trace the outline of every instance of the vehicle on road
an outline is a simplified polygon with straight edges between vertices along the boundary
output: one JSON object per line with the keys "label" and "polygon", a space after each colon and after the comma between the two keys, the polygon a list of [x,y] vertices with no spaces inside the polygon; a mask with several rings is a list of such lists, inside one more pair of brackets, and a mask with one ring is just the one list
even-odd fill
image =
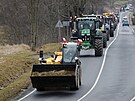
{"label": "vehicle on road", "polygon": [[118,22],[115,20],[117,19],[115,15],[111,13],[103,13],[104,18],[103,16],[104,20],[104,22],[109,24],[108,35],[107,39],[109,42],[109,36],[112,37],[114,37],[114,32],[117,26]]}
{"label": "vehicle on road", "polygon": [[123,21],[122,24],[122,26],[129,26],[129,25],[128,21]]}
{"label": "vehicle on road", "polygon": [[[102,32],[100,28],[100,23],[98,19],[94,17],[81,17],[76,19],[76,25],[75,23],[76,27],[75,26],[76,33],[77,39],[81,39],[82,41],[81,45],[80,43],[79,46],[82,51],[83,50],[87,50],[94,49],[95,51],[95,56],[102,56],[103,54],[103,36]],[[72,39],[76,39],[73,35]]]}
{"label": "vehicle on road", "polygon": [[55,53],[52,57],[45,59],[43,57],[43,51],[40,51],[40,63],[38,64],[34,64],[32,69],[31,76],[30,76],[33,88],[36,88],[38,92],[39,91],[47,90],[58,89],[63,89],[78,90],[81,84],[81,62],[78,57],[78,50],[79,52],[78,44],[76,43],[64,43],[63,45],[62,52],[55,52]]}
{"label": "vehicle on road", "polygon": [[[89,15],[83,15],[83,17],[87,17],[92,18],[98,19],[97,20],[99,24],[98,28],[101,29],[103,37],[103,48],[106,48],[107,46],[107,39],[108,35],[107,37],[107,32],[104,25],[103,16],[101,15],[96,15],[93,14]],[[103,27],[105,28],[102,28]]]}

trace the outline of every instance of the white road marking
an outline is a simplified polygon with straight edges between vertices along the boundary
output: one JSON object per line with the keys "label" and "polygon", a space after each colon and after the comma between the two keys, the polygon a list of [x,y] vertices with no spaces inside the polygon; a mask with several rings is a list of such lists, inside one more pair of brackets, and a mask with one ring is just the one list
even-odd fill
{"label": "white road marking", "polygon": [[129,101],[134,101],[135,100],[135,96],[134,98]]}
{"label": "white road marking", "polygon": [[96,86],[99,80],[103,70],[106,59],[107,54],[108,50],[112,44],[116,41],[117,37],[118,37],[120,24],[118,24],[118,27],[116,36],[112,42],[110,43],[105,51],[104,57],[103,60],[100,71],[94,84],[90,90],[84,95],[79,99],[76,101],[81,101],[82,100],[92,92]]}
{"label": "white road marking", "polygon": [[130,30],[131,29],[133,33],[135,33],[134,29],[130,26]]}
{"label": "white road marking", "polygon": [[36,90],[35,88],[34,90],[30,92],[30,93],[18,100],[16,101],[21,101],[28,97],[29,95],[33,94]]}
{"label": "white road marking", "polygon": [[132,35],[134,33],[126,33],[122,32],[118,34],[125,35]]}

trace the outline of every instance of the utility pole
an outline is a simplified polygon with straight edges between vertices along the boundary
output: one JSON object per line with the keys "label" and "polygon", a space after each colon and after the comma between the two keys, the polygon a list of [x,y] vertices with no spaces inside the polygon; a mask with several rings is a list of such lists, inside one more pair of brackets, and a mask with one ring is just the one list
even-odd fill
{"label": "utility pole", "polygon": [[[69,38],[69,26],[66,26],[67,32],[67,41]],[[67,13],[69,19],[69,8],[67,6],[67,11],[68,15]]]}
{"label": "utility pole", "polygon": [[31,0],[31,17],[30,15],[31,21],[31,48],[33,51],[36,45],[36,39],[38,31],[38,12],[39,0]]}
{"label": "utility pole", "polygon": [[[61,29],[62,28],[58,27],[58,42],[60,42],[61,38]],[[60,5],[58,4],[58,19],[60,22]],[[58,0],[58,3],[61,3],[60,2],[60,0]]]}
{"label": "utility pole", "polygon": [[[60,20],[60,4],[57,4],[58,5],[57,11],[58,10],[58,21],[55,27],[58,28],[58,35],[57,35],[57,40],[59,42],[61,41],[61,29],[63,27],[63,24],[61,23],[61,20]],[[59,1],[58,3],[60,3]],[[59,0],[60,1],[60,0]]]}

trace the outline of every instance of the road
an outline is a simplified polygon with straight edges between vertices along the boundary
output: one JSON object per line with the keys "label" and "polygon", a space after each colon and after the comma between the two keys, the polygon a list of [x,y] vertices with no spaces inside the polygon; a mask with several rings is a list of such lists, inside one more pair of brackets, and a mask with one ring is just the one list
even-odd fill
{"label": "road", "polygon": [[[100,57],[94,57],[93,53],[88,51],[84,53],[82,57],[81,56],[82,66],[82,83],[83,83],[81,87],[78,91],[66,91],[62,90],[58,91],[50,91],[38,92],[31,88],[27,90],[19,96],[14,99],[14,100],[25,101],[130,101],[135,95],[135,80],[134,76],[135,72],[135,36],[131,27],[127,27],[127,26],[123,27],[120,21],[120,23],[115,34],[115,38],[111,38],[111,40],[107,44],[111,46],[106,49],[108,50],[104,49],[104,56]],[[124,15],[129,15],[129,12],[123,12],[125,13],[121,13],[121,17],[126,16]],[[29,94],[31,91],[33,91],[32,94]],[[30,95],[26,97],[24,97],[28,94]],[[91,55],[86,55],[86,54],[90,54]],[[22,97],[25,98],[21,99]]]}

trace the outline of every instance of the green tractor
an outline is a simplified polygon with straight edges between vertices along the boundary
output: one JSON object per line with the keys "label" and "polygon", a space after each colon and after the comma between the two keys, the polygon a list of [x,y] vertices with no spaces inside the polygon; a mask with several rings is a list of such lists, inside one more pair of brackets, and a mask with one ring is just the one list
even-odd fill
{"label": "green tractor", "polygon": [[101,29],[102,31],[103,37],[103,48],[107,48],[107,41],[108,35],[105,30],[102,30],[102,28],[100,27],[102,27],[104,23],[103,22],[103,15],[98,15],[93,14],[89,15],[83,15],[83,17],[95,18],[98,22],[99,24],[99,26],[96,26]]}
{"label": "green tractor", "polygon": [[[77,39],[81,39],[82,43],[81,41],[81,45],[80,43],[79,46],[81,50],[85,50],[94,49],[95,51],[95,56],[102,56],[103,54],[103,35],[101,30],[100,29],[100,24],[99,20],[96,19],[98,18],[92,17],[94,18],[84,17],[80,17],[82,18],[77,18],[76,21],[76,33]],[[74,39],[74,36],[73,37]]]}

